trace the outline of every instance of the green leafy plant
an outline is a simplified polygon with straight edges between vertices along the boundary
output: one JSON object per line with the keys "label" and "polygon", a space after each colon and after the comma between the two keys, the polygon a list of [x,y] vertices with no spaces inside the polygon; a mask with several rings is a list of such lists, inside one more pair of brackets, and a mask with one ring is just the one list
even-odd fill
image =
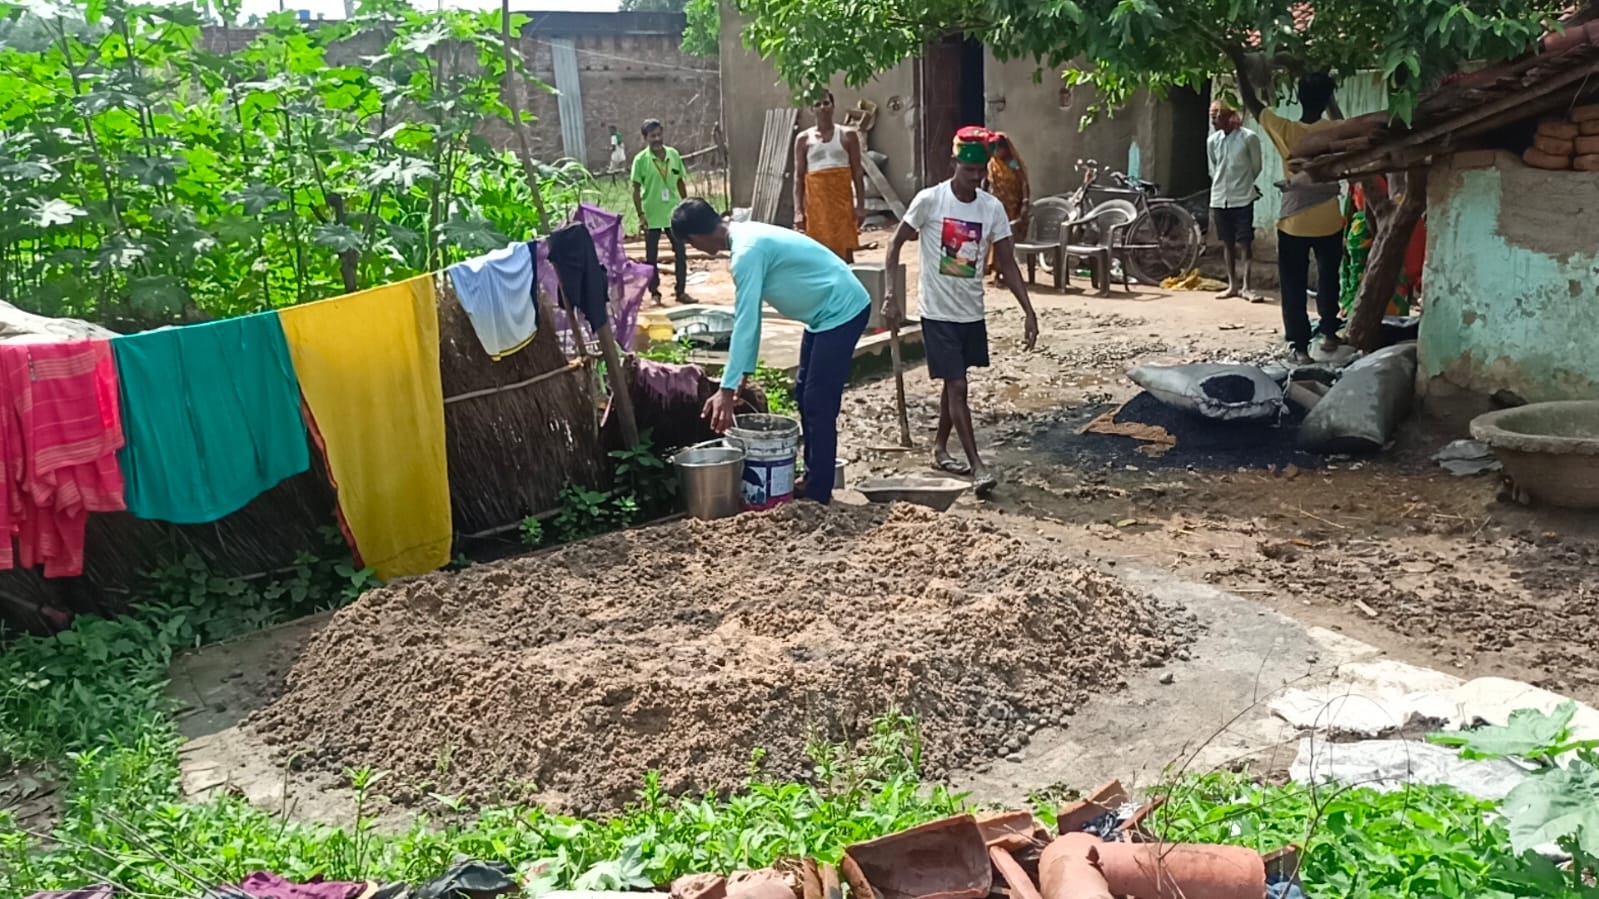
{"label": "green leafy plant", "polygon": [[1167,800],[1151,817],[1150,827],[1159,839],[1177,842],[1215,842],[1247,846],[1265,852],[1293,843],[1302,845],[1302,877],[1306,895],[1348,897],[1352,899],[1406,899],[1502,897],[1503,874],[1519,865],[1503,824],[1491,815],[1493,804],[1439,786],[1410,786],[1384,794],[1367,788],[1337,789],[1294,784],[1260,785],[1241,775],[1220,773],[1184,778],[1161,791]]}
{"label": "green leafy plant", "polygon": [[797,416],[798,410],[793,393],[794,385],[793,379],[783,370],[769,367],[762,363],[758,363],[752,378],[765,394],[770,412],[777,415]]}
{"label": "green leafy plant", "polygon": [[[1571,726],[1578,710],[1575,702],[1565,701],[1550,714],[1533,709],[1516,709],[1503,726],[1486,726],[1466,731],[1428,735],[1431,742],[1458,748],[1463,757],[1475,759],[1524,758],[1537,763],[1533,771],[1506,796],[1502,804],[1512,846],[1526,855],[1528,864],[1523,873],[1532,886],[1548,886],[1547,867],[1536,862],[1532,849],[1552,842],[1578,859],[1573,869],[1578,880],[1593,872],[1592,859],[1599,855],[1599,745],[1599,740],[1575,738]],[[1573,888],[1590,886],[1565,876],[1561,880]]]}
{"label": "green leafy plant", "polygon": [[1599,747],[1599,740],[1578,740],[1573,737],[1571,725],[1577,713],[1576,703],[1562,702],[1550,715],[1535,709],[1518,709],[1510,714],[1505,726],[1490,725],[1458,732],[1440,732],[1427,735],[1428,742],[1458,748],[1462,757],[1470,759],[1492,759],[1516,756],[1547,762],[1567,753]]}
{"label": "green leafy plant", "polygon": [[[333,295],[427,271],[536,231],[536,208],[574,204],[594,182],[577,162],[532,163],[531,180],[518,159],[488,143],[486,133],[512,133],[500,88],[508,75],[536,90],[545,89],[501,39],[499,13],[425,12],[385,0],[361,0],[354,19],[307,28],[293,13],[275,13],[255,32],[222,31],[224,53],[212,50],[199,29],[213,15],[204,3],[142,4],[119,0],[95,0],[83,5],[0,2],[9,34],[0,51],[0,204],[17,212],[0,223],[0,298],[41,314],[83,317],[130,328],[257,311]],[[358,63],[339,63],[333,48],[344,42],[372,48]]]}
{"label": "green leafy plant", "polygon": [[641,517],[649,518],[664,514],[671,508],[677,489],[677,483],[667,459],[655,448],[651,432],[641,432],[638,444],[631,448],[613,451],[608,454],[613,461],[613,476],[617,492],[616,511],[623,516],[624,524],[632,524]]}
{"label": "green leafy plant", "polygon": [[639,357],[653,361],[671,364],[686,364],[690,361],[693,350],[693,344],[684,337],[668,342],[655,343],[638,353]]}
{"label": "green leafy plant", "polygon": [[519,529],[519,533],[522,543],[529,547],[536,547],[544,543],[545,535],[543,522],[536,517],[528,516],[522,520]]}
{"label": "green leafy plant", "polygon": [[561,508],[554,520],[555,533],[560,542],[571,542],[600,534],[612,529],[612,515],[608,494],[575,484],[569,484],[560,492]]}

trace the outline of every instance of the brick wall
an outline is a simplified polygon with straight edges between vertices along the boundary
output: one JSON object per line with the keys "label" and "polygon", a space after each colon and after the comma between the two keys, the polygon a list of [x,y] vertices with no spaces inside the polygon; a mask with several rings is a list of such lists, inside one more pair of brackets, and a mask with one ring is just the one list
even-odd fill
{"label": "brick wall", "polygon": [[[680,51],[683,15],[668,13],[556,13],[534,13],[520,35],[520,49],[529,71],[553,89],[555,80],[550,41],[558,37],[572,40],[576,51],[588,159],[582,161],[595,173],[608,169],[611,126],[617,127],[623,135],[629,157],[643,147],[639,126],[646,117],[663,121],[669,143],[686,153],[714,145],[713,131],[721,117],[721,92],[717,59],[691,56]],[[524,82],[516,85],[536,156],[551,161],[564,156],[557,96]],[[381,52],[378,39],[371,37],[335,45],[329,52],[330,63],[359,64],[362,56]],[[248,29],[207,28],[203,39],[207,49],[217,52],[242,46],[257,33]],[[515,145],[509,127],[492,129],[485,137],[507,150]]]}
{"label": "brick wall", "polygon": [[[629,157],[644,146],[639,126],[647,117],[661,120],[669,143],[686,153],[714,145],[713,130],[721,118],[720,81],[716,60],[690,56],[680,51],[681,25],[675,33],[597,34],[563,34],[537,30],[523,33],[522,46],[530,70],[549,86],[555,82],[549,37],[569,37],[575,44],[584,114],[585,140],[590,170],[601,171],[607,168],[611,125],[621,130]],[[533,129],[535,152],[548,157],[560,156],[562,147],[556,95],[536,90],[523,106],[539,118]]]}

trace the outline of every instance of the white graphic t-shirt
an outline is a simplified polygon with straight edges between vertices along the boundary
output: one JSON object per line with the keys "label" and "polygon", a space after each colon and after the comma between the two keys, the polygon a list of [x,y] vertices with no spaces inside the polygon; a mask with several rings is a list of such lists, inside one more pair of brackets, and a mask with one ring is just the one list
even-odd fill
{"label": "white graphic t-shirt", "polygon": [[995,242],[1013,236],[1003,204],[990,193],[979,190],[973,202],[960,202],[947,181],[917,193],[909,207],[903,221],[918,231],[920,248],[920,316],[925,319],[952,322],[976,322],[984,319],[983,270],[989,247]]}

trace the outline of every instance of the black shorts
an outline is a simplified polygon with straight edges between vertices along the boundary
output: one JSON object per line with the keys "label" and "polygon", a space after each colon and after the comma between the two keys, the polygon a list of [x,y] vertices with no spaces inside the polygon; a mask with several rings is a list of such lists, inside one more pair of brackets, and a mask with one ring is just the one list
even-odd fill
{"label": "black shorts", "polygon": [[985,321],[965,322],[949,322],[923,318],[921,322],[922,337],[929,376],[935,380],[963,380],[969,368],[989,366],[988,340]]}
{"label": "black shorts", "polygon": [[1245,206],[1230,208],[1212,208],[1212,218],[1214,222],[1217,238],[1224,243],[1247,244],[1252,243],[1254,235],[1253,204]]}

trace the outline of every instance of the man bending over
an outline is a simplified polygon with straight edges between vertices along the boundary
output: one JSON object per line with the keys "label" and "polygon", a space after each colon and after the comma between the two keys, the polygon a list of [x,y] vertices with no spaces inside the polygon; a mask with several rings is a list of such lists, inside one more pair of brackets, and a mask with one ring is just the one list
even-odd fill
{"label": "man bending over", "polygon": [[744,376],[754,371],[758,360],[763,302],[779,313],[805,325],[794,391],[803,429],[806,481],[804,497],[827,505],[831,497],[837,452],[837,419],[841,410],[842,393],[849,380],[855,347],[869,319],[870,296],[845,262],[820,243],[794,231],[758,222],[726,223],[704,199],[686,199],[671,214],[673,234],[710,256],[729,251],[735,288],[734,327],[720,390],[705,403],[704,414],[714,432],[723,433],[732,426],[736,392]]}

